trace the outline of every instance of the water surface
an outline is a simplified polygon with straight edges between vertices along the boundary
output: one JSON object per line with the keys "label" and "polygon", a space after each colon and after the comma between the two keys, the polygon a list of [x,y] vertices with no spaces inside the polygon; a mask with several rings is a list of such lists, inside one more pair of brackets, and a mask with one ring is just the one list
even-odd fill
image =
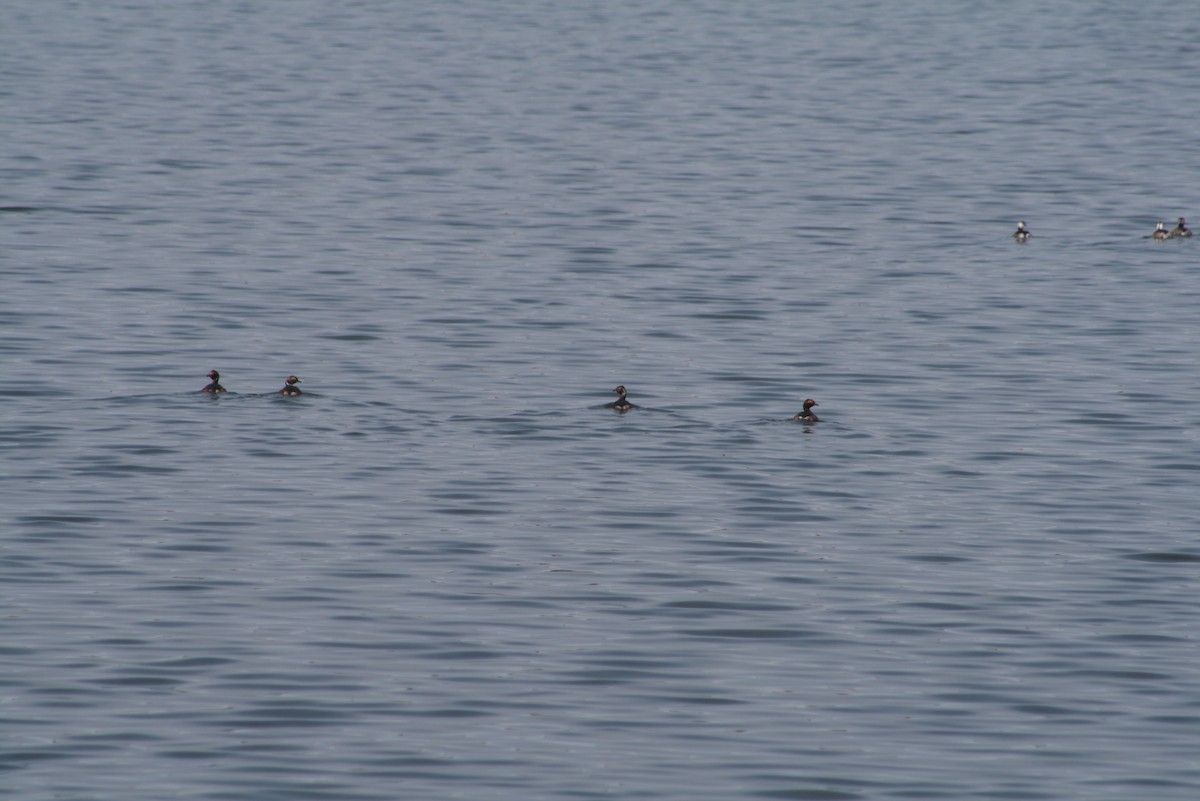
{"label": "water surface", "polygon": [[[1197,240],[1149,241],[1155,222],[1197,213],[1196,21],[1173,6],[1009,5],[747,3],[254,3],[88,5],[16,2],[1,32],[5,146],[0,152],[0,352],[4,360],[0,478],[4,784],[16,799],[714,799],[1194,799],[1198,793],[1197,584]],[[620,416],[603,407],[620,383],[641,408]],[[808,427],[789,420],[814,396],[823,422]],[[273,395],[292,372],[303,379],[300,399]],[[215,366],[229,395],[198,394]],[[1008,236],[1022,218],[1035,236],[1022,246]]]}

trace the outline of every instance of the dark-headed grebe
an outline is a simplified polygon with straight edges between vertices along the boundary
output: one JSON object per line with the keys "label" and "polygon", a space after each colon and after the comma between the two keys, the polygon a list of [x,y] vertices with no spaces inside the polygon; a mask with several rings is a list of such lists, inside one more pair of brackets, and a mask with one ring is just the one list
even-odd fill
{"label": "dark-headed grebe", "polygon": [[1017,230],[1011,235],[1017,242],[1022,243],[1026,242],[1031,236],[1031,232],[1026,229],[1026,223],[1023,221],[1019,221],[1017,225]]}
{"label": "dark-headed grebe", "polygon": [[1185,226],[1185,218],[1181,217],[1178,220],[1177,225],[1169,234],[1170,237],[1191,237],[1193,232]]}
{"label": "dark-headed grebe", "polygon": [[819,405],[816,401],[810,398],[803,401],[803,411],[795,415],[793,419],[800,422],[809,423],[819,422],[818,416],[811,411],[812,407]]}
{"label": "dark-headed grebe", "polygon": [[225,393],[227,390],[219,384],[220,377],[218,371],[214,370],[209,371],[206,376],[213,380],[211,382],[200,391],[208,393]]}
{"label": "dark-headed grebe", "polygon": [[1156,240],[1163,240],[1170,238],[1170,234],[1165,228],[1165,222],[1158,222],[1155,230],[1151,236]]}
{"label": "dark-headed grebe", "polygon": [[291,375],[286,380],[285,386],[276,393],[287,396],[298,396],[304,393],[295,385],[301,381],[295,375]]}
{"label": "dark-headed grebe", "polygon": [[624,412],[638,407],[627,399],[627,391],[624,385],[619,385],[612,391],[620,395],[617,401],[607,404],[607,406],[621,412]]}

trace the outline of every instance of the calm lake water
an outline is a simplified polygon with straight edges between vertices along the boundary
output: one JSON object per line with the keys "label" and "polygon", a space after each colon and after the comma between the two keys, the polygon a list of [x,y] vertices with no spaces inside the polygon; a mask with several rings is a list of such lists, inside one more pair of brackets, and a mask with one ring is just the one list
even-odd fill
{"label": "calm lake water", "polygon": [[[89,3],[13,0],[0,27],[0,321],[2,362],[0,516],[0,784],[19,801],[303,800],[392,801],[1035,799],[1192,800],[1200,796],[1200,433],[1197,422],[1200,238],[1150,241],[1155,222],[1200,216],[1200,16],[1172,4],[850,2],[315,2]],[[620,383],[640,407],[623,416],[605,408]],[[820,424],[791,421],[805,397],[817,399]],[[216,367],[229,394],[198,393]],[[272,395],[295,372],[303,397]],[[1022,246],[1009,237],[1021,219],[1035,235]]]}

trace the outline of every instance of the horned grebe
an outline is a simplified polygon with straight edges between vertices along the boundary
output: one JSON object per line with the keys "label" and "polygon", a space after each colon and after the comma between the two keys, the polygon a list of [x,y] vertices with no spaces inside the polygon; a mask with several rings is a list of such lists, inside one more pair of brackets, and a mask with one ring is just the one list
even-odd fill
{"label": "horned grebe", "polygon": [[201,391],[208,393],[225,393],[227,390],[219,384],[220,377],[218,372],[214,369],[207,372],[207,377],[212,379],[211,383],[204,387]]}
{"label": "horned grebe", "polygon": [[608,408],[612,408],[620,412],[624,412],[638,407],[627,399],[627,391],[624,385],[619,385],[612,391],[620,395],[617,401],[607,404]]}
{"label": "horned grebe", "polygon": [[816,401],[810,398],[803,401],[803,411],[795,415],[793,419],[800,422],[809,423],[819,422],[818,416],[811,411],[812,407],[819,405]]}

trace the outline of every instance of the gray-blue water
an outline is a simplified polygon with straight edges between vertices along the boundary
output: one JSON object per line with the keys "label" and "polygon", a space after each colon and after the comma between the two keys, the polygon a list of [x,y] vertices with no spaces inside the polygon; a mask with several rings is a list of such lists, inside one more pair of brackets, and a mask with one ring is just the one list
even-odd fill
{"label": "gray-blue water", "polygon": [[[620,1],[102,3],[11,0],[0,25],[0,446],[0,783],[9,799],[82,801],[736,799],[1194,799],[1200,796],[1200,456],[1197,418],[1200,238],[1150,241],[1155,222],[1200,216],[1200,16],[1175,3]],[[604,407],[618,382],[642,408],[621,416]],[[214,367],[231,393],[217,399],[197,392]],[[804,397],[817,399],[820,424],[791,422]],[[302,378],[303,398],[273,396],[291,372]],[[1024,246],[1009,237],[1020,219],[1035,233]]]}

